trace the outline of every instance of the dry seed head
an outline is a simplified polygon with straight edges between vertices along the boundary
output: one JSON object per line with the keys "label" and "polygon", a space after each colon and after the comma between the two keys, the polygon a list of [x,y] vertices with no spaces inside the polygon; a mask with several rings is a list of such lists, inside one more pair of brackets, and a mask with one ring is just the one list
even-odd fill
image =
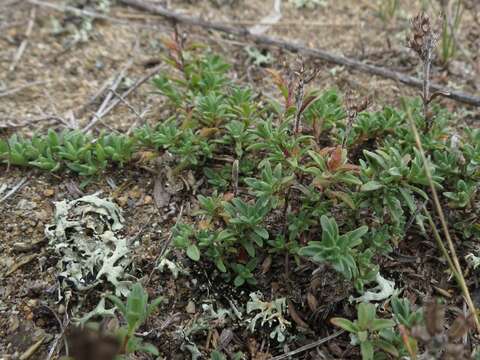
{"label": "dry seed head", "polygon": [[426,14],[422,12],[412,19],[411,22],[412,33],[407,39],[408,46],[417,53],[418,56],[424,61],[430,61],[430,60],[439,38],[439,32],[433,29],[430,18]]}
{"label": "dry seed head", "polygon": [[349,90],[348,90],[345,97],[345,105],[349,119],[354,119],[358,114],[359,113],[366,110],[370,104],[370,99],[367,97],[360,98],[356,96],[355,95],[353,91]]}

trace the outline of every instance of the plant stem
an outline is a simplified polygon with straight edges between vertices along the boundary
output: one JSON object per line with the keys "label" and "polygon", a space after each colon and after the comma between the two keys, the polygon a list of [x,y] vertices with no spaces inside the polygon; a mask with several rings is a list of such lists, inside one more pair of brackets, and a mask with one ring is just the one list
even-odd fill
{"label": "plant stem", "polygon": [[[474,318],[477,333],[480,334],[480,323],[477,315],[475,306],[473,302],[463,274],[449,230],[445,217],[432,176],[419,134],[418,130],[413,119],[410,108],[405,103],[403,98],[402,100],[404,108],[405,106],[407,116],[415,139],[416,144],[422,158],[425,171],[431,191],[434,205],[438,216],[440,220],[442,228],[451,256],[451,262],[448,263],[452,267],[452,272],[456,273],[456,279],[462,291],[470,311]],[[446,251],[445,247],[441,246],[441,251]]]}
{"label": "plant stem", "polygon": [[431,55],[431,50],[428,50],[428,54],[423,66],[423,112],[424,118],[426,122],[426,131],[429,131],[432,125],[432,120],[428,110],[430,99],[430,82],[431,60],[432,62]]}

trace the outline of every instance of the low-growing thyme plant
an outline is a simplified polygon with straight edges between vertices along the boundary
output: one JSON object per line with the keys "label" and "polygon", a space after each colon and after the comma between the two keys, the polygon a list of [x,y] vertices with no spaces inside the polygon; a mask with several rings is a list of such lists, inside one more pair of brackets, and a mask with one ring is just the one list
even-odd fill
{"label": "low-growing thyme plant", "polygon": [[[173,230],[173,243],[193,261],[210,262],[229,281],[238,286],[256,286],[261,264],[265,258],[292,257],[297,262],[310,261],[327,264],[340,273],[361,293],[380,270],[375,259],[392,251],[413,230],[428,237],[423,209],[429,190],[429,183],[410,128],[407,113],[419,127],[431,129],[421,134],[421,140],[428,152],[428,164],[435,186],[442,194],[442,203],[456,223],[454,231],[460,240],[478,236],[479,209],[473,205],[478,201],[480,169],[480,130],[466,128],[454,132],[450,127],[450,115],[434,103],[433,96],[427,96],[427,118],[424,103],[417,101],[406,102],[407,111],[389,106],[374,112],[360,106],[352,122],[340,94],[336,90],[321,91],[305,80],[300,91],[293,80],[280,71],[269,69],[270,81],[278,88],[278,100],[265,97],[254,89],[239,83],[230,73],[231,67],[218,55],[189,46],[178,36],[169,41],[167,60],[172,69],[158,75],[152,82],[170,114],[164,118],[136,129],[129,135],[104,132],[96,135],[67,130],[37,134],[30,138],[16,134],[0,142],[0,161],[3,165],[30,167],[53,173],[74,172],[84,179],[90,179],[114,168],[133,167],[166,154],[173,159],[171,178],[193,177],[203,181],[191,201],[196,210],[188,222],[178,224]],[[417,50],[426,59],[433,55],[424,54],[421,46]],[[423,17],[416,20],[421,26],[426,21]]]}

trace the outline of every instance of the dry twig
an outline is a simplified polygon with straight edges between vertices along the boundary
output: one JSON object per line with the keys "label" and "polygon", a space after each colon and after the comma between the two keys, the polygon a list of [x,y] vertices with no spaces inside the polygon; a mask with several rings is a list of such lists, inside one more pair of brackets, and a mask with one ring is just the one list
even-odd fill
{"label": "dry twig", "polygon": [[32,87],[45,84],[49,81],[35,81],[17,87],[0,92],[0,98],[10,96],[22,91],[23,90]]}
{"label": "dry twig", "polygon": [[[374,75],[398,81],[406,85],[419,88],[423,88],[423,81],[405,74],[393,71],[386,68],[367,64],[357,60],[341,56],[335,55],[322,49],[312,48],[286,41],[263,35],[252,35],[247,28],[234,27],[220,23],[211,22],[198,18],[187,16],[141,0],[120,0],[121,3],[146,11],[166,17],[176,23],[182,23],[214,30],[234,35],[246,37],[259,44],[279,47],[293,52],[297,52],[332,63]],[[430,89],[439,93],[444,96],[457,101],[476,106],[480,106],[480,97],[451,89],[445,88],[437,84],[430,84]]]}
{"label": "dry twig", "polygon": [[272,360],[280,360],[290,358],[295,355],[297,355],[308,350],[319,346],[320,345],[325,343],[337,337],[345,332],[344,330],[339,330],[331,335],[301,347],[297,349],[281,355],[272,358]]}
{"label": "dry twig", "polygon": [[35,21],[36,15],[36,7],[32,7],[31,11],[30,12],[29,20],[27,25],[27,29],[25,33],[25,37],[21,43],[14,56],[13,59],[12,63],[9,68],[9,72],[13,72],[18,64],[25,50],[28,43],[28,40],[32,32]]}
{"label": "dry twig", "polygon": [[26,176],[25,178],[22,178],[9,192],[1,198],[0,199],[0,203],[4,202],[6,200],[22,187],[22,186],[26,184],[27,180]]}
{"label": "dry twig", "polygon": [[93,127],[94,127],[97,122],[101,120],[101,119],[105,114],[104,112],[111,100],[114,95],[116,90],[124,78],[126,73],[133,63],[133,56],[125,64],[122,68],[109,88],[109,90],[102,103],[98,109],[93,116],[89,123],[84,127],[82,131],[85,132],[89,131]]}

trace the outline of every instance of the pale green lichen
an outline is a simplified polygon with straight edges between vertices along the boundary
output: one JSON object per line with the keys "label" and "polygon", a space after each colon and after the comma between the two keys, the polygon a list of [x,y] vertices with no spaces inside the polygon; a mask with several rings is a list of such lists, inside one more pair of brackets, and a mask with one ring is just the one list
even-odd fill
{"label": "pale green lichen", "polygon": [[283,314],[286,313],[287,307],[285,298],[281,298],[275,299],[270,302],[262,301],[256,293],[251,293],[250,296],[251,300],[247,304],[247,308],[246,310],[247,314],[259,311],[256,315],[248,320],[248,329],[253,332],[256,327],[257,321],[261,319],[260,325],[262,326],[267,325],[274,328],[273,329],[270,334],[270,338],[275,339],[275,337],[279,343],[285,341],[286,328],[290,325],[290,322],[286,320]]}
{"label": "pale green lichen", "polygon": [[363,302],[382,301],[389,298],[394,294],[395,290],[395,282],[386,279],[381,276],[380,273],[377,273],[375,281],[376,281],[378,285],[372,289],[366,292],[361,296],[355,299],[356,302]]}
{"label": "pale green lichen", "polygon": [[122,238],[118,233],[123,227],[124,219],[118,206],[109,200],[100,198],[97,194],[91,194],[72,201],[63,200],[55,203],[54,223],[46,227],[45,234],[49,240],[49,244],[61,257],[57,264],[60,271],[59,277],[67,281],[63,283],[66,287],[69,282],[78,290],[87,290],[101,283],[105,277],[115,288],[115,294],[124,296],[128,295],[130,282],[124,279],[127,275],[125,270],[131,263],[129,246],[126,239]]}

